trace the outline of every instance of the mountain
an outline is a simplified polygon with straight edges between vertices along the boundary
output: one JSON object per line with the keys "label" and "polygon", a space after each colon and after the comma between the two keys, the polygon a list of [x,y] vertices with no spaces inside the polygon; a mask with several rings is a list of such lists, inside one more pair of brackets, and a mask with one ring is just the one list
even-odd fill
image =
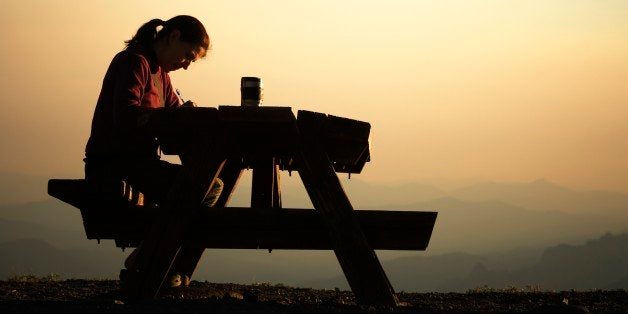
{"label": "mountain", "polygon": [[509,183],[484,182],[467,185],[463,187],[450,190],[440,189],[431,184],[421,183],[392,184],[368,183],[361,181],[359,177],[349,180],[341,176],[341,183],[355,208],[366,209],[392,209],[399,205],[415,204],[448,197],[468,202],[497,201],[536,211],[559,211],[571,213],[592,213],[614,217],[628,218],[628,194],[614,191],[593,191],[573,189],[561,186],[544,179],[535,180],[531,182]]}
{"label": "mountain", "polygon": [[246,284],[267,282],[272,283],[280,283],[291,286],[302,286],[302,282],[308,282],[320,278],[340,277],[343,281],[342,271],[335,256],[333,251],[305,251],[273,250],[271,254],[266,250],[211,250],[205,251],[195,273],[195,279],[200,280],[208,280],[212,282],[226,282]]}
{"label": "mountain", "polygon": [[[547,249],[533,265],[513,270],[497,269],[489,265],[499,265],[502,261],[495,261],[495,256],[470,254],[461,252],[430,256],[424,254],[383,261],[383,265],[396,291],[414,291],[463,292],[473,288],[487,286],[495,288],[538,286],[544,289],[567,290],[571,289],[584,290],[600,288],[617,289],[628,289],[628,269],[624,268],[628,260],[628,234],[606,235],[579,245],[557,245]],[[216,282],[252,283],[259,282],[282,283],[293,286],[321,288],[349,288],[332,254],[326,255],[320,252],[303,252],[296,254],[284,251],[269,253],[263,250],[233,251],[229,254],[223,250],[207,250],[198,268],[194,279]],[[23,239],[0,243],[0,276],[5,277],[20,274],[31,274],[42,276],[51,273],[58,273],[64,278],[115,278],[127,253],[122,253],[111,245],[104,245],[78,249],[60,249],[41,240],[33,239]]]}
{"label": "mountain", "polygon": [[614,290],[618,290],[621,289],[623,290],[628,289],[628,276],[625,276],[611,283],[602,289]]}
{"label": "mountain", "polygon": [[59,274],[63,278],[116,278],[125,256],[112,248],[72,249],[60,249],[42,240],[36,239],[22,239],[0,243],[0,278],[23,274],[30,274],[38,276],[44,276],[52,273]]}
{"label": "mountain", "polygon": [[[382,261],[382,265],[391,283],[396,291],[447,291],[443,284],[468,275],[473,267],[479,263],[485,261],[484,257],[461,252],[432,256],[427,256],[423,255],[398,258],[386,261]],[[323,277],[303,282],[298,286],[317,288],[332,288],[337,287],[341,289],[349,289],[348,283],[342,274],[331,277]]]}
{"label": "mountain", "polygon": [[468,275],[472,268],[479,263],[486,262],[486,259],[480,256],[459,252],[433,256],[421,256],[400,258],[385,262],[383,266],[387,273],[396,290],[403,291],[434,291],[447,292],[452,290],[443,284]]}
{"label": "mountain", "polygon": [[490,182],[477,184],[451,191],[449,195],[464,201],[477,201],[496,200],[533,210],[544,211],[559,211],[575,213],[594,213],[611,217],[617,217],[628,218],[628,194],[609,191],[579,191],[563,187],[546,180],[542,179],[527,183],[498,183]]}
{"label": "mountain", "polygon": [[[628,194],[614,191],[586,191],[567,188],[543,179],[522,183],[505,183],[487,182],[472,184],[452,190],[444,190],[427,183],[385,184],[363,182],[359,177],[350,179],[340,174],[340,181],[354,208],[359,209],[394,209],[400,205],[404,206],[449,197],[469,202],[498,201],[537,211],[560,211],[574,213],[594,213],[607,216],[628,219]],[[20,204],[51,199],[46,193],[48,178],[5,172],[0,172],[0,206]],[[297,172],[289,176],[283,171],[281,177],[282,198],[285,207],[298,207],[313,208]],[[235,191],[231,206],[246,206],[250,203],[251,179],[251,171],[245,171]]]}
{"label": "mountain", "polygon": [[0,206],[0,242],[31,238],[41,239],[59,248],[66,248],[91,246],[90,241],[86,240],[83,227],[83,222],[79,210],[71,206],[60,201],[48,198],[48,200],[20,204],[6,205]]}
{"label": "mountain", "polygon": [[[423,255],[393,259],[382,263],[396,291],[431,292],[464,292],[474,288],[487,286],[498,289],[510,287],[523,288],[529,286],[562,291],[573,289],[578,290],[603,289],[628,289],[628,270],[625,266],[628,262],[628,233],[617,235],[608,234],[580,245],[572,245],[560,244],[544,250],[539,259],[531,265],[517,269],[508,269],[489,265],[500,265],[503,261],[495,260],[495,255],[476,255],[459,252],[430,256]],[[303,283],[303,286],[312,286],[316,288],[347,287],[342,276]]]}
{"label": "mountain", "polygon": [[530,210],[499,201],[482,201],[478,202],[464,201],[454,198],[446,197],[425,202],[396,207],[390,209],[403,210],[437,211],[438,215],[430,243],[427,251],[434,254],[441,254],[454,251],[460,251],[474,253],[483,253],[505,251],[520,247],[545,247],[550,243],[572,243],[585,240],[607,232],[623,232],[628,230],[628,221],[620,219],[590,214],[576,214],[553,211],[538,211]]}
{"label": "mountain", "polygon": [[481,263],[475,266],[472,272],[465,279],[449,284],[462,289],[467,289],[487,285],[492,287],[503,288],[509,286],[539,286],[544,289],[567,290],[572,289],[581,290],[610,288],[617,289],[628,289],[628,267],[628,233],[618,235],[606,234],[597,239],[590,240],[580,245],[570,245],[562,244],[546,249],[537,263],[530,267],[512,271],[493,271]]}
{"label": "mountain", "polygon": [[586,289],[603,288],[620,278],[628,276],[628,233],[617,235],[608,233],[597,239],[590,240],[581,245],[568,245],[564,244],[553,247],[546,250],[537,264],[531,268],[521,272],[521,283],[535,281],[544,287],[558,289]]}
{"label": "mountain", "polygon": [[[196,270],[194,280],[210,280],[214,282],[240,283],[245,284],[264,282],[280,283],[295,286],[302,282],[321,277],[326,278],[340,275],[341,271],[333,253],[329,251],[309,251],[305,252],[285,251],[247,250],[206,250]],[[40,239],[23,238],[9,241],[0,241],[0,281],[13,275],[28,274],[42,276],[52,273],[60,274],[62,278],[117,278],[119,270],[123,267],[124,260],[131,250],[122,251],[114,246],[113,241],[104,241],[99,246],[95,241],[91,241],[92,246],[67,249],[60,248]]]}
{"label": "mountain", "polygon": [[47,186],[48,178],[8,172],[0,172],[0,205],[17,204],[43,200],[48,198],[47,195]]}
{"label": "mountain", "polygon": [[447,192],[431,185],[420,183],[411,183],[394,185],[382,184],[375,184],[367,183],[358,179],[347,179],[342,177],[341,182],[345,191],[352,202],[353,206],[358,209],[394,209],[398,206],[422,202],[447,196]]}
{"label": "mountain", "polygon": [[76,230],[58,229],[44,225],[33,223],[20,221],[16,221],[0,218],[0,242],[4,242],[28,239],[45,239],[48,243],[61,248],[71,248],[92,246],[91,242],[85,239],[84,231],[80,230]]}
{"label": "mountain", "polygon": [[17,221],[29,222],[57,229],[82,230],[82,220],[80,212],[77,208],[50,197],[45,200],[20,204],[6,205],[0,206],[0,217],[5,219]]}
{"label": "mountain", "polygon": [[[377,184],[367,183],[359,179],[354,177],[350,179],[346,176],[340,175],[339,178],[343,188],[355,209],[393,208],[398,205],[404,205],[446,196],[446,192],[431,185],[418,183],[413,183],[397,185]],[[313,208],[312,204],[299,176],[298,172],[293,172],[289,177],[286,172],[281,172],[281,185],[282,203],[284,207],[301,208]],[[242,176],[236,188],[235,192],[231,201],[230,206],[247,206],[250,204],[251,176],[250,171],[245,171]]]}

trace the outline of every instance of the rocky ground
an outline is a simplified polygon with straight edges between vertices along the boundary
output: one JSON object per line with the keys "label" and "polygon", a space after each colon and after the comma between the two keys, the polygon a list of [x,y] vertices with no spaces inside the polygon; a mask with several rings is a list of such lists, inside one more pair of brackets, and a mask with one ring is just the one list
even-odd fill
{"label": "rocky ground", "polygon": [[535,291],[478,289],[465,293],[397,293],[402,305],[396,308],[373,307],[356,305],[352,293],[348,291],[307,289],[265,284],[252,285],[220,284],[193,281],[190,287],[165,289],[158,299],[132,304],[122,304],[118,295],[119,282],[111,280],[47,280],[22,278],[0,281],[0,313],[58,312],[63,313],[171,313],[321,313],[502,313],[507,312],[542,313],[628,313],[628,291],[589,291],[539,292]]}

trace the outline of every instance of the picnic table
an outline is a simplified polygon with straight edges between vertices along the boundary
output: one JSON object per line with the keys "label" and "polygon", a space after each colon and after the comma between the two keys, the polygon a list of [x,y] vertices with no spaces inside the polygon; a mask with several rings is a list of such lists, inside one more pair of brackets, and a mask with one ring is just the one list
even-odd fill
{"label": "picnic table", "polygon": [[[208,248],[326,250],[333,250],[357,301],[362,304],[397,305],[395,293],[373,249],[392,250],[426,250],[437,216],[437,212],[354,210],[338,179],[337,173],[360,173],[370,158],[369,143],[370,123],[300,109],[296,117],[290,107],[268,107],[221,106],[217,108],[180,108],[170,115],[168,123],[174,127],[159,135],[162,152],[180,156],[183,167],[164,202],[156,205],[140,201],[124,181],[114,188],[114,197],[104,197],[102,191],[94,192],[83,179],[51,179],[48,186],[49,194],[80,209],[88,239],[114,239],[119,247],[133,247],[143,243],[137,253],[137,270],[129,273],[122,286],[127,300],[155,298],[172,268],[191,277],[204,250]],[[281,201],[280,175],[282,171],[297,171],[315,209],[282,208]],[[242,173],[246,168],[253,171],[250,207],[226,207]],[[214,208],[203,208],[201,202],[218,178],[224,182],[223,191]]]}

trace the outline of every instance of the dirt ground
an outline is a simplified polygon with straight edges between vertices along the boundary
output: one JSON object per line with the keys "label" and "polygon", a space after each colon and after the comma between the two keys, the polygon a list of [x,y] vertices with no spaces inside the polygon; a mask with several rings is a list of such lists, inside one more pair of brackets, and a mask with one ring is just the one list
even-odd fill
{"label": "dirt ground", "polygon": [[0,282],[0,313],[23,313],[46,312],[75,313],[230,313],[511,313],[628,313],[628,291],[582,291],[544,292],[500,291],[486,289],[465,293],[397,293],[401,306],[392,308],[356,305],[352,292],[337,290],[321,290],[265,284],[253,285],[221,284],[193,281],[189,288],[166,288],[157,299],[131,304],[122,303],[118,294],[119,282],[112,280],[9,280]]}

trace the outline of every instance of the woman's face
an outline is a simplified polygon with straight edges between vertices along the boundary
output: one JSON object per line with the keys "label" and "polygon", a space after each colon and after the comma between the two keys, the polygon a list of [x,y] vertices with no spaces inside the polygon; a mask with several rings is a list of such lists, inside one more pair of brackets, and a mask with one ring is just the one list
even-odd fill
{"label": "woman's face", "polygon": [[163,47],[164,48],[157,52],[157,56],[159,64],[166,72],[174,71],[182,68],[187,69],[190,64],[203,57],[206,52],[204,48],[195,46],[187,42],[180,40],[180,32],[177,30],[173,30],[166,39]]}

